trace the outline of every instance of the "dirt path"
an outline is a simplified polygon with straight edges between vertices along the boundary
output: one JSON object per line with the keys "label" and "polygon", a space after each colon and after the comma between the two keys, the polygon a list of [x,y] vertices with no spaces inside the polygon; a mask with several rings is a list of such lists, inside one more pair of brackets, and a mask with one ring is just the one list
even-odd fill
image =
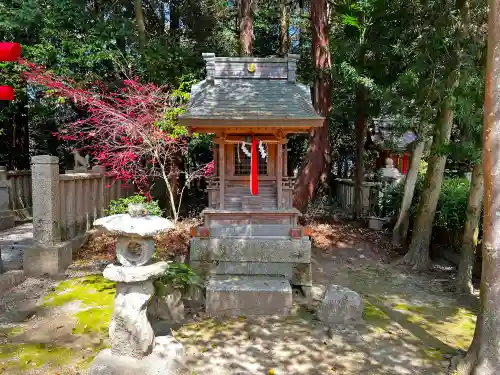
{"label": "dirt path", "polygon": [[[297,292],[294,313],[286,318],[273,317],[258,319],[242,318],[223,320],[207,319],[201,311],[192,311],[184,325],[173,332],[176,338],[185,345],[188,364],[192,370],[192,375],[243,375],[266,374],[272,369],[276,375],[323,374],[368,375],[445,374],[449,356],[460,349],[466,349],[472,337],[475,317],[471,306],[461,306],[447,291],[448,273],[438,273],[419,276],[393,265],[382,265],[380,254],[367,250],[345,249],[313,250],[313,272],[316,285],[340,284],[355,290],[365,297],[364,323],[354,326],[339,326],[328,334],[314,316],[313,309]],[[28,280],[1,298],[9,302],[9,309],[0,309],[0,374],[85,374],[85,368],[99,350],[107,345],[107,326],[111,312],[114,293],[113,285],[100,277],[88,276],[64,281],[58,285]],[[33,294],[20,316],[13,313],[23,303],[22,292],[28,290]],[[41,296],[36,305],[32,302]]]}

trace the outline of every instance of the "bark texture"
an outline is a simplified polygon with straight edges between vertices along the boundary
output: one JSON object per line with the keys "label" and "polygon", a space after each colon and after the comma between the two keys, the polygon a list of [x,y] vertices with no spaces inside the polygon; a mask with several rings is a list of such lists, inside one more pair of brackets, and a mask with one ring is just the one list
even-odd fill
{"label": "bark texture", "polygon": [[290,18],[288,0],[281,0],[280,7],[280,46],[279,55],[284,56],[288,55],[289,47],[289,22]]}
{"label": "bark texture", "polygon": [[134,3],[136,23],[137,24],[139,43],[140,49],[143,53],[146,43],[146,32],[144,14],[142,4],[142,0],[135,0]]}
{"label": "bark texture", "polygon": [[355,168],[354,200],[354,213],[355,219],[360,219],[363,214],[363,191],[362,186],[364,179],[364,161],[365,147],[367,128],[366,126],[367,122],[367,91],[364,85],[359,84],[356,93],[356,106],[357,116],[355,126],[356,149]]}
{"label": "bark texture", "polygon": [[[403,263],[412,266],[414,269],[423,270],[427,269],[430,265],[429,247],[431,239],[434,218],[441,189],[446,161],[446,157],[434,153],[429,159],[427,172],[425,178],[425,183],[415,221],[412,230],[412,238],[408,252],[403,259]],[[450,96],[443,100],[433,138],[433,148],[435,152],[440,146],[448,143],[450,139],[453,120],[452,102]]]}
{"label": "bark texture", "polygon": [[480,296],[481,307],[472,344],[465,358],[458,366],[458,373],[462,375],[491,375],[500,373],[500,241],[500,3],[496,0],[489,0],[489,22],[484,114],[483,154],[484,188],[484,213],[482,259],[482,272]]}
{"label": "bark texture", "polygon": [[468,199],[468,204],[461,249],[461,254],[456,283],[456,292],[459,294],[469,294],[473,291],[472,282],[472,272],[476,257],[475,257],[478,235],[478,228],[482,209],[483,193],[484,189],[482,164],[476,164],[473,169],[471,182]]}
{"label": "bark texture", "polygon": [[240,21],[239,30],[239,34],[240,56],[248,56],[252,55],[253,47],[254,36],[253,29],[253,7],[255,0],[240,0],[239,7],[239,17]]}
{"label": "bark texture", "polygon": [[301,211],[305,210],[309,201],[315,197],[317,186],[320,179],[326,183],[330,166],[328,127],[328,115],[331,109],[331,93],[332,87],[331,74],[330,70],[331,66],[330,54],[328,46],[328,31],[327,0],[313,0],[311,6],[312,48],[314,66],[317,73],[313,89],[313,102],[315,108],[319,114],[325,117],[322,127],[316,128],[311,132],[307,154],[296,185],[293,202],[295,207]]}
{"label": "bark texture", "polygon": [[422,139],[415,145],[412,151],[411,160],[411,164],[406,176],[405,181],[403,198],[398,216],[398,218],[393,230],[393,245],[397,247],[403,246],[407,240],[411,204],[413,199],[416,184],[418,177],[419,168],[424,149],[425,143]]}

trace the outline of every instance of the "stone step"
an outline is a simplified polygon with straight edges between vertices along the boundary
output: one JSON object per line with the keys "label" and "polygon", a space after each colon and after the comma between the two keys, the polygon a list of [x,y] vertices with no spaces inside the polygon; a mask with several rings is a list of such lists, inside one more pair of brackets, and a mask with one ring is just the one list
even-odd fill
{"label": "stone step", "polygon": [[223,238],[232,237],[260,237],[273,236],[282,237],[286,239],[290,238],[290,230],[292,229],[292,225],[268,224],[234,224],[230,225],[210,227],[210,233],[212,237],[219,237]]}
{"label": "stone step", "polygon": [[192,261],[191,259],[190,263],[191,267],[199,274],[208,276],[221,275],[246,276],[255,276],[257,275],[274,277],[275,276],[285,277],[286,279],[291,280],[293,276],[294,263],[274,262],[214,262]]}
{"label": "stone step", "polygon": [[289,263],[311,263],[311,242],[307,236],[300,239],[295,239],[276,237],[260,237],[244,238],[202,238],[194,237],[191,239],[190,252],[190,260],[195,261],[248,262],[266,262]]}
{"label": "stone step", "polygon": [[289,281],[283,278],[277,277],[241,276],[215,276],[208,281],[206,292],[206,311],[211,317],[220,316],[255,316],[278,315],[288,315],[292,307],[292,289]]}

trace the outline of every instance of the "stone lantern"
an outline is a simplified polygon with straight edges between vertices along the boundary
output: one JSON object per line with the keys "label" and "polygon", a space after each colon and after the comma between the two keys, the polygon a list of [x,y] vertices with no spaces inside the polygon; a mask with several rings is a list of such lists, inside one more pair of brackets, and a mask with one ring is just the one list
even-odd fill
{"label": "stone lantern", "polygon": [[153,330],[147,316],[147,308],[155,292],[153,281],[164,273],[168,267],[168,262],[150,263],[154,250],[154,236],[161,231],[173,228],[173,224],[167,219],[149,215],[143,204],[129,204],[128,214],[121,214],[100,218],[94,222],[94,226],[102,230],[118,235],[116,251],[120,265],[109,264],[102,273],[105,278],[117,283],[113,314],[109,329],[111,348],[101,351],[96,357],[89,370],[89,375],[126,375],[181,374],[188,373],[184,363],[184,350],[182,345],[171,336],[155,337]]}

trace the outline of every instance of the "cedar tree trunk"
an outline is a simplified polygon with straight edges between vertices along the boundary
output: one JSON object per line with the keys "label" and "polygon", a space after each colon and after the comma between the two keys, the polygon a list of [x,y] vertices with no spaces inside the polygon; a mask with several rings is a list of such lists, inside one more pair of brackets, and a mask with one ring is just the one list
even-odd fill
{"label": "cedar tree trunk", "polygon": [[467,211],[461,248],[461,254],[456,283],[456,293],[468,295],[473,291],[472,282],[472,272],[476,257],[475,254],[477,243],[480,217],[481,217],[482,206],[484,186],[482,164],[476,164],[473,169],[471,183],[469,191]]}
{"label": "cedar tree trunk", "polygon": [[322,127],[312,130],[309,140],[309,144],[306,156],[295,188],[293,202],[295,207],[301,211],[305,210],[308,204],[315,196],[317,186],[319,179],[326,183],[330,165],[328,126],[328,116],[331,109],[331,92],[332,88],[331,75],[331,64],[328,40],[327,0],[312,0],[311,9],[312,49],[314,66],[317,73],[313,89],[313,96],[314,106],[320,115],[325,117]]}
{"label": "cedar tree trunk", "polygon": [[254,36],[253,29],[253,7],[255,0],[240,0],[239,19],[240,19],[239,34],[240,56],[252,56]]}
{"label": "cedar tree trunk", "polygon": [[484,186],[484,213],[482,259],[482,271],[480,295],[481,306],[472,343],[464,360],[459,364],[458,373],[462,375],[492,375],[500,373],[500,241],[500,178],[499,174],[500,166],[500,3],[496,0],[489,0],[489,22],[484,114],[483,156]]}
{"label": "cedar tree trunk", "polygon": [[412,151],[411,160],[411,164],[405,179],[403,200],[398,214],[398,218],[393,230],[393,244],[395,247],[399,247],[406,243],[409,224],[410,211],[413,198],[418,177],[419,168],[425,145],[425,141],[421,140],[416,143]]}
{"label": "cedar tree trunk", "polygon": [[288,0],[281,0],[280,7],[280,48],[279,55],[286,56],[289,51],[289,9]]}
{"label": "cedar tree trunk", "polygon": [[144,14],[142,6],[142,0],[135,0],[134,4],[135,10],[135,15],[138,32],[139,40],[139,44],[141,52],[144,52],[145,47],[146,43],[146,34],[145,23]]}
{"label": "cedar tree trunk", "polygon": [[436,153],[440,146],[447,144],[450,140],[453,118],[452,101],[450,96],[443,99],[442,106],[439,113],[432,144],[434,150],[433,154],[429,159],[428,167],[425,179],[424,189],[422,193],[418,210],[412,230],[412,237],[408,253],[403,257],[403,264],[411,265],[414,269],[423,270],[427,269],[430,265],[429,247],[431,239],[434,218],[441,189],[446,161],[446,156],[440,155]]}

